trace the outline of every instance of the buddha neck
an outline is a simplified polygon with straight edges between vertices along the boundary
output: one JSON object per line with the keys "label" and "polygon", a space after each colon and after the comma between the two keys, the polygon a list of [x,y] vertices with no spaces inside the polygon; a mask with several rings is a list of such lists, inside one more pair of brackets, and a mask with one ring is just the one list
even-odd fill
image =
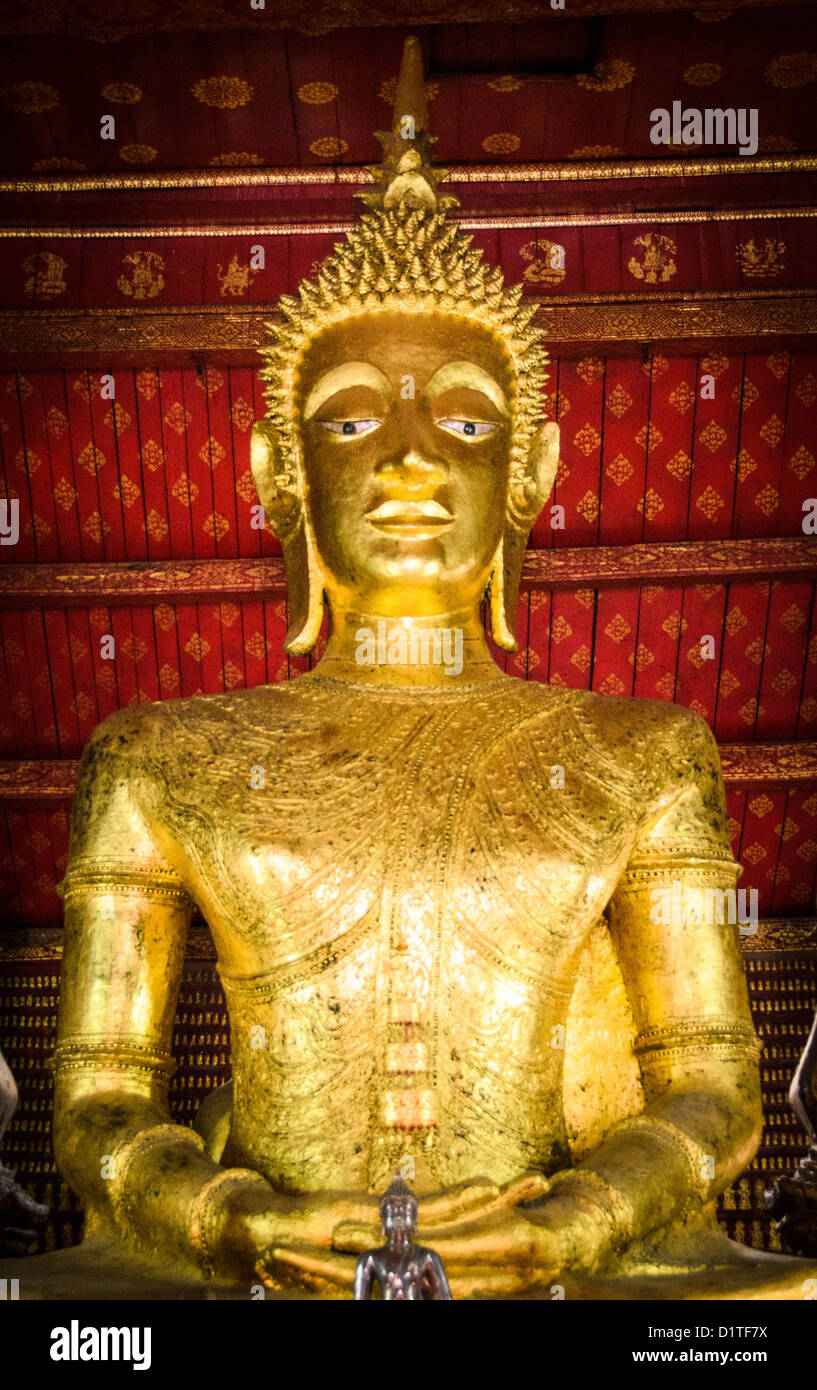
{"label": "buddha neck", "polygon": [[348,610],[333,614],[333,627],[325,653],[314,669],[314,673],[360,684],[408,687],[442,686],[449,689],[464,684],[482,683],[502,679],[503,674],[490,654],[478,609],[417,617],[375,615]]}

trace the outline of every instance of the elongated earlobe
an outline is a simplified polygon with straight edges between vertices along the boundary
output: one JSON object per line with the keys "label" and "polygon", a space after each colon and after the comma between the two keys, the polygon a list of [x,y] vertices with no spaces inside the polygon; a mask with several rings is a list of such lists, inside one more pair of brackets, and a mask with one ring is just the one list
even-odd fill
{"label": "elongated earlobe", "polygon": [[504,604],[504,537],[502,537],[496,552],[489,582],[491,629],[493,640],[503,650],[513,651],[518,649],[514,633],[508,629]]}
{"label": "elongated earlobe", "polygon": [[292,540],[284,550],[289,604],[289,621],[285,644],[286,651],[292,655],[303,656],[310,652],[318,638],[324,618],[323,576],[318,562],[314,536],[306,507],[303,507],[297,539],[297,554],[293,551]]}
{"label": "elongated earlobe", "polygon": [[291,655],[307,655],[317,640],[323,621],[324,605],[323,601],[324,583],[308,508],[300,456],[296,453],[290,456],[289,467],[283,461],[274,427],[265,419],[254,426],[251,444],[251,469],[268,524],[281,543],[286,572],[289,619],[285,648]]}
{"label": "elongated earlobe", "polygon": [[503,650],[513,652],[519,650],[515,634],[518,596],[528,533],[520,530],[508,521],[497,551],[489,583],[490,590],[491,629],[494,642]]}
{"label": "elongated earlobe", "polygon": [[491,624],[493,639],[499,647],[507,651],[519,650],[515,635],[518,597],[525,552],[530,531],[552,487],[558,465],[559,430],[556,424],[552,422],[541,426],[535,433],[522,467],[511,472],[504,532],[496,553],[490,579]]}

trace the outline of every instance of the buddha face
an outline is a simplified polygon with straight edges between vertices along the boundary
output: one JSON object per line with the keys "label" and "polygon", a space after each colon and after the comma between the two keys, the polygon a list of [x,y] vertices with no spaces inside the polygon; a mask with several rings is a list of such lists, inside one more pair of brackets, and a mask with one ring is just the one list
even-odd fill
{"label": "buddha face", "polygon": [[305,356],[299,377],[298,397],[302,451],[315,542],[330,596],[346,606],[374,614],[420,616],[467,607],[481,598],[503,530],[509,473],[512,370],[504,348],[486,329],[465,319],[443,314],[383,311],[354,318],[322,333]]}
{"label": "buddha face", "polygon": [[381,1216],[383,1227],[387,1235],[394,1233],[405,1236],[410,1240],[416,1228],[417,1222],[417,1206],[413,1199],[392,1198],[384,1200],[382,1205]]}

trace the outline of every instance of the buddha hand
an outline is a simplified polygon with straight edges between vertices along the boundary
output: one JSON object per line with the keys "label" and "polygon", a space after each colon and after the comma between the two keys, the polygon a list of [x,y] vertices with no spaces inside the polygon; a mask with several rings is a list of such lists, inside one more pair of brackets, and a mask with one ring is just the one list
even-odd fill
{"label": "buddha hand", "polygon": [[[276,1195],[276,1209],[249,1217],[246,1232],[257,1252],[255,1275],[270,1288],[296,1287],[317,1289],[324,1293],[353,1287],[356,1257],[347,1252],[382,1245],[383,1236],[379,1215],[379,1195],[314,1193],[293,1198]],[[501,1188],[487,1180],[468,1181],[420,1202],[421,1217],[435,1230],[453,1226],[500,1207],[506,1199]],[[545,1190],[544,1180],[535,1175],[525,1181],[520,1189],[529,1200]]]}
{"label": "buddha hand", "polygon": [[[456,1298],[478,1293],[494,1297],[550,1286],[564,1268],[595,1268],[601,1250],[598,1229],[570,1198],[547,1197],[548,1181],[539,1173],[529,1173],[501,1186],[482,1180],[471,1181],[419,1201],[418,1243],[431,1246],[443,1260]],[[310,1240],[275,1241],[264,1254],[255,1271],[273,1288],[308,1288],[327,1296],[342,1297],[352,1289],[358,1253],[382,1245],[382,1230],[370,1216],[368,1220],[345,1218],[335,1226],[329,1250]]]}

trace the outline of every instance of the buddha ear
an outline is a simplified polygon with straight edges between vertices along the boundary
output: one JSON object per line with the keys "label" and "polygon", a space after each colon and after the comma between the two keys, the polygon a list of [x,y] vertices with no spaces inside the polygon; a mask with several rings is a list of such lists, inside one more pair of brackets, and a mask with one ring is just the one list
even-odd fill
{"label": "buddha ear", "polygon": [[315,644],[323,621],[323,582],[298,464],[288,467],[283,461],[274,425],[271,421],[263,420],[254,424],[251,439],[251,470],[266,521],[281,543],[286,571],[289,621],[285,644],[286,650],[293,655],[306,655]]}
{"label": "buddha ear", "polygon": [[523,464],[513,469],[509,485],[505,528],[495,558],[490,581],[491,619],[493,640],[504,650],[515,652],[518,648],[515,633],[517,602],[525,549],[530,531],[552,489],[559,461],[559,431],[557,423],[549,422],[537,428]]}

